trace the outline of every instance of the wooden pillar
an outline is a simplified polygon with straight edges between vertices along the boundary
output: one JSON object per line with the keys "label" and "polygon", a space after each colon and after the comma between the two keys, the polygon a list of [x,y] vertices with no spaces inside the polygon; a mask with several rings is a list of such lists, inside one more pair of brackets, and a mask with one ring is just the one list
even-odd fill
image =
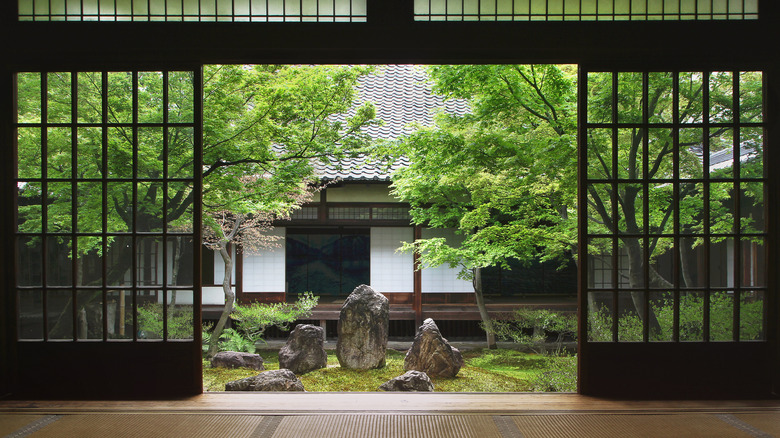
{"label": "wooden pillar", "polygon": [[[422,324],[422,273],[420,269],[420,258],[418,254],[414,252],[413,259],[414,270],[413,285],[413,308],[415,316],[415,320],[416,328]],[[416,241],[422,238],[421,233],[422,228],[419,225],[414,227],[414,240]]]}
{"label": "wooden pillar", "polygon": [[236,298],[236,302],[240,304],[246,304],[245,299],[243,292],[243,249],[239,244],[235,246],[235,278],[234,278]]}
{"label": "wooden pillar", "polygon": [[323,329],[323,341],[327,341],[327,320],[323,319],[319,320],[320,327]]}
{"label": "wooden pillar", "polygon": [[327,220],[327,188],[323,188],[320,192],[320,202],[318,206],[318,221],[323,222]]}
{"label": "wooden pillar", "polygon": [[[780,176],[769,169],[776,169],[780,162],[780,154],[775,153],[777,147],[766,147],[777,145],[777,136],[772,137],[766,134],[764,152],[764,173],[767,179],[765,190],[765,220],[767,235],[765,243],[765,258],[767,290],[764,297],[767,315],[766,320],[766,327],[767,339],[773,346],[773,367],[774,371],[772,389],[775,394],[780,393],[780,329],[780,300],[777,295],[777,291],[780,287],[780,276],[777,269],[772,269],[780,263],[780,200],[777,195],[780,191]],[[780,120],[777,116],[780,111],[780,63],[775,56],[774,60],[764,74],[764,105],[767,114],[775,114],[767,120],[765,133],[777,133],[780,128]],[[762,3],[762,14],[771,11],[768,16],[778,16],[780,12],[780,6],[775,2],[768,2],[767,6]],[[776,30],[776,35],[780,32]]]}

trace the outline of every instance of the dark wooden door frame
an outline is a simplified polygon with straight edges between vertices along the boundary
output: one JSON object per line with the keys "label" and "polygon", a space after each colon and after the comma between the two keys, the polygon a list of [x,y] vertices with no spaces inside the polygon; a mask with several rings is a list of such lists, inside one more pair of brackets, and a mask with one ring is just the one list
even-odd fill
{"label": "dark wooden door frame", "polygon": [[[15,244],[4,245],[3,261],[7,263],[2,272],[3,295],[0,306],[3,320],[0,330],[3,334],[2,395],[10,392],[13,397],[78,399],[89,398],[160,398],[198,394],[202,392],[201,305],[192,305],[193,339],[148,341],[141,338],[135,325],[129,339],[117,340],[107,339],[105,316],[103,320],[103,340],[47,340],[17,341],[17,322],[16,286],[12,267],[16,267]],[[16,161],[15,134],[11,123],[3,123],[3,181],[2,200],[9,213],[2,218],[2,225],[9,242],[15,242],[15,165]],[[191,180],[194,199],[200,200],[202,195],[200,167],[202,151],[202,99],[196,97],[202,94],[202,69],[200,64],[178,65],[176,69],[194,72],[193,120],[185,124],[193,129],[193,175]],[[122,292],[191,290],[193,303],[201,302],[201,245],[195,244],[192,249],[193,285],[180,286],[168,284],[165,265],[159,286],[147,287],[136,280],[131,288],[123,288]],[[8,121],[14,120],[15,112],[14,92],[12,87],[3,87],[2,113]],[[192,206],[192,239],[201,241],[201,202],[194,202]],[[186,235],[170,234],[166,225],[152,237],[167,244],[169,238]],[[12,86],[15,82],[15,71],[36,71],[19,67],[3,70],[3,76]],[[144,233],[135,228],[137,221],[133,220],[129,237],[134,242],[141,240]],[[71,65],[51,64],[48,71],[79,71]],[[162,137],[162,163],[168,162],[167,137]],[[89,67],[103,72],[103,80],[107,81],[108,66],[101,66],[99,61]],[[146,65],[144,69],[166,72],[171,65]],[[140,184],[138,173],[134,172],[129,184]],[[162,126],[169,129],[175,126],[164,116]],[[108,288],[104,280],[102,290],[104,303]],[[134,253],[131,271],[135,276],[136,258]],[[104,240],[109,233],[104,227],[100,233]],[[168,250],[164,245],[162,252],[163,264]],[[170,179],[166,177],[161,183],[164,188]],[[76,290],[74,274],[71,289]],[[105,105],[107,92],[101,96]],[[74,171],[72,181],[78,181]],[[165,305],[162,318],[167,316]],[[168,213],[163,209],[163,220]],[[134,120],[133,128],[140,125]],[[110,126],[103,121],[104,129]],[[103,208],[107,211],[105,198]],[[107,147],[104,139],[104,154]]]}
{"label": "dark wooden door frame", "polygon": [[[767,232],[767,288],[766,307],[768,316],[765,327],[766,339],[760,342],[739,342],[738,333],[735,329],[733,342],[611,342],[587,342],[587,263],[586,250],[580,250],[579,277],[579,389],[583,394],[622,397],[652,398],[766,398],[778,393],[778,321],[777,272],[773,268],[779,259],[777,246],[778,178],[771,170],[778,162],[778,155],[772,153],[771,133],[778,130],[778,106],[776,64],[762,66],[750,63],[756,69],[764,71],[765,158]],[[588,179],[586,133],[588,123],[586,107],[587,90],[581,87],[587,82],[587,72],[638,71],[664,71],[662,67],[651,67],[642,62],[628,62],[614,63],[594,61],[580,64],[578,129],[579,133],[578,158],[579,212],[587,211],[587,195],[584,189]],[[675,71],[704,71],[733,69],[740,70],[738,63],[695,63],[688,66],[689,70],[678,67]],[[578,229],[580,248],[587,248],[587,217],[581,214]],[[613,269],[612,289],[618,289],[617,271]],[[613,154],[613,167],[617,162],[617,156]],[[613,111],[617,111],[617,103],[613,101]],[[677,183],[683,177],[673,176]],[[718,375],[730,377],[720,379]]]}
{"label": "dark wooden door frame", "polygon": [[[761,20],[746,22],[629,22],[417,23],[411,20],[412,1],[368,0],[368,23],[341,24],[309,23],[22,23],[16,22],[16,2],[4,2],[0,7],[1,60],[0,113],[4,122],[0,124],[0,134],[5,147],[13,134],[8,122],[13,116],[11,85],[15,71],[60,68],[64,70],[97,68],[138,69],[146,65],[187,66],[209,63],[403,63],[451,63],[540,62],[596,64],[612,69],[705,69],[712,68],[757,69],[766,71],[767,119],[768,142],[780,131],[780,57],[775,46],[780,37],[780,4],[765,0],[761,2]],[[780,336],[777,270],[770,270],[768,281],[769,295],[768,351],[762,353],[764,358],[771,357],[774,393],[780,392],[780,351],[777,340]],[[3,361],[0,365],[0,393],[9,389],[9,377],[14,375],[13,359],[17,352],[7,340],[15,331],[13,319],[8,316],[16,307],[10,293],[4,293],[0,302]],[[777,195],[780,191],[780,178],[775,171],[768,183],[769,266],[778,266],[780,255],[777,232],[780,228]],[[12,168],[6,146],[3,164],[3,188],[0,199],[5,212],[13,202],[13,191],[9,180]],[[13,289],[13,276],[4,268],[0,280],[6,292]],[[7,214],[0,217],[0,224],[6,237],[14,226],[12,218]],[[780,158],[767,149],[766,164],[771,169],[780,168]],[[2,252],[3,266],[8,266],[14,255],[7,244]],[[596,372],[586,367],[580,373]]]}

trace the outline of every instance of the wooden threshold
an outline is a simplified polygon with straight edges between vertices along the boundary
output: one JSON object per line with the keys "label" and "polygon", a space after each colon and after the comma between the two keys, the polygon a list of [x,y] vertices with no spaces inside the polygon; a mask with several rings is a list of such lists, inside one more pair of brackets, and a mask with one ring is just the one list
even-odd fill
{"label": "wooden threshold", "polygon": [[208,393],[176,400],[150,401],[68,401],[0,400],[0,414],[22,413],[33,414],[126,413],[179,413],[277,415],[364,414],[380,414],[391,413],[415,415],[435,414],[444,415],[535,415],[558,414],[657,414],[763,412],[780,413],[780,400],[718,401],[660,401],[614,400],[571,394],[495,393],[363,393]]}

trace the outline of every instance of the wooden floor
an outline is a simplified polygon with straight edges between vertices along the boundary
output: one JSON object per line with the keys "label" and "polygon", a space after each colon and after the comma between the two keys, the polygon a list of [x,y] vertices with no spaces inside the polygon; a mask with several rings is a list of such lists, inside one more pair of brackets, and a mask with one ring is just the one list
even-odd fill
{"label": "wooden floor", "polygon": [[90,438],[154,437],[309,438],[533,438],[674,437],[699,438],[780,437],[780,401],[621,401],[600,399],[570,394],[302,393],[212,393],[178,400],[150,401],[0,401],[0,436],[23,438],[69,437]]}
{"label": "wooden floor", "polygon": [[177,400],[155,401],[26,401],[0,400],[0,413],[43,413],[48,414],[114,412],[197,413],[236,413],[276,415],[309,415],[343,413],[463,414],[492,415],[512,414],[599,413],[703,413],[780,412],[780,400],[736,401],[634,401],[601,399],[573,394],[492,393],[233,393],[208,393],[201,395]]}

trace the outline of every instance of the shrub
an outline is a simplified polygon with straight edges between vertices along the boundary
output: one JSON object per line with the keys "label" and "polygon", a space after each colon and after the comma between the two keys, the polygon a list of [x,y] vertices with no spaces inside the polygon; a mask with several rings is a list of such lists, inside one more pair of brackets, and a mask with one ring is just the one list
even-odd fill
{"label": "shrub", "polygon": [[[684,341],[702,341],[704,334],[704,295],[700,293],[681,293],[679,305],[679,340]],[[710,323],[710,340],[725,341],[733,339],[733,324],[734,298],[732,294],[721,292],[710,293],[709,303]],[[740,339],[745,340],[758,340],[763,336],[764,301],[745,292],[740,305]],[[673,339],[674,310],[674,299],[670,296],[652,301],[650,308],[654,312],[659,326],[650,330],[650,339],[656,341],[669,341]],[[599,306],[596,310],[589,313],[589,340],[594,341],[611,341],[612,317],[610,310],[607,306]],[[642,341],[643,321],[634,311],[626,311],[621,314],[618,321],[618,336],[621,341]]]}
{"label": "shrub", "polygon": [[538,343],[546,341],[548,336],[556,336],[556,354],[560,354],[563,348],[562,343],[568,337],[576,341],[577,327],[577,319],[575,314],[566,314],[545,309],[536,310],[524,308],[517,308],[510,319],[492,321],[494,331],[499,338],[510,340],[527,346],[533,350],[542,353],[541,349],[537,347]]}
{"label": "shrub", "polygon": [[283,303],[253,303],[249,305],[236,305],[231,315],[238,331],[250,342],[254,343],[262,339],[265,331],[268,327],[275,326],[285,331],[289,329],[290,324],[311,315],[311,310],[318,304],[318,298],[310,292],[306,292],[299,297],[297,302],[293,304]]}
{"label": "shrub", "polygon": [[535,391],[544,392],[575,392],[577,389],[577,358],[575,354],[571,356],[565,356],[548,358],[549,365],[547,370],[537,375],[532,381]]}
{"label": "shrub", "polygon": [[[224,329],[221,337],[220,350],[251,352],[255,347],[255,342],[261,340],[264,332],[269,326],[276,326],[283,330],[288,330],[291,323],[310,315],[319,300],[310,292],[305,292],[295,304],[280,303],[266,304],[254,303],[250,305],[236,305],[232,314],[236,324],[237,329]],[[138,307],[138,315],[139,337],[151,339],[161,339],[163,332],[163,311],[161,303],[150,302]],[[168,306],[168,339],[193,339],[193,306],[185,305]],[[204,322],[202,326],[204,343],[207,342],[214,325]]]}
{"label": "shrub", "polygon": [[218,347],[220,351],[233,351],[240,352],[255,353],[256,349],[255,343],[246,338],[239,332],[234,329],[226,328],[220,337],[220,341]]}
{"label": "shrub", "polygon": [[[142,305],[138,307],[138,316],[139,338],[161,339],[163,334],[163,311],[161,303],[151,302]],[[177,305],[175,306],[169,306],[167,310],[168,321],[167,323],[168,339],[193,339],[193,310],[191,305]]]}

